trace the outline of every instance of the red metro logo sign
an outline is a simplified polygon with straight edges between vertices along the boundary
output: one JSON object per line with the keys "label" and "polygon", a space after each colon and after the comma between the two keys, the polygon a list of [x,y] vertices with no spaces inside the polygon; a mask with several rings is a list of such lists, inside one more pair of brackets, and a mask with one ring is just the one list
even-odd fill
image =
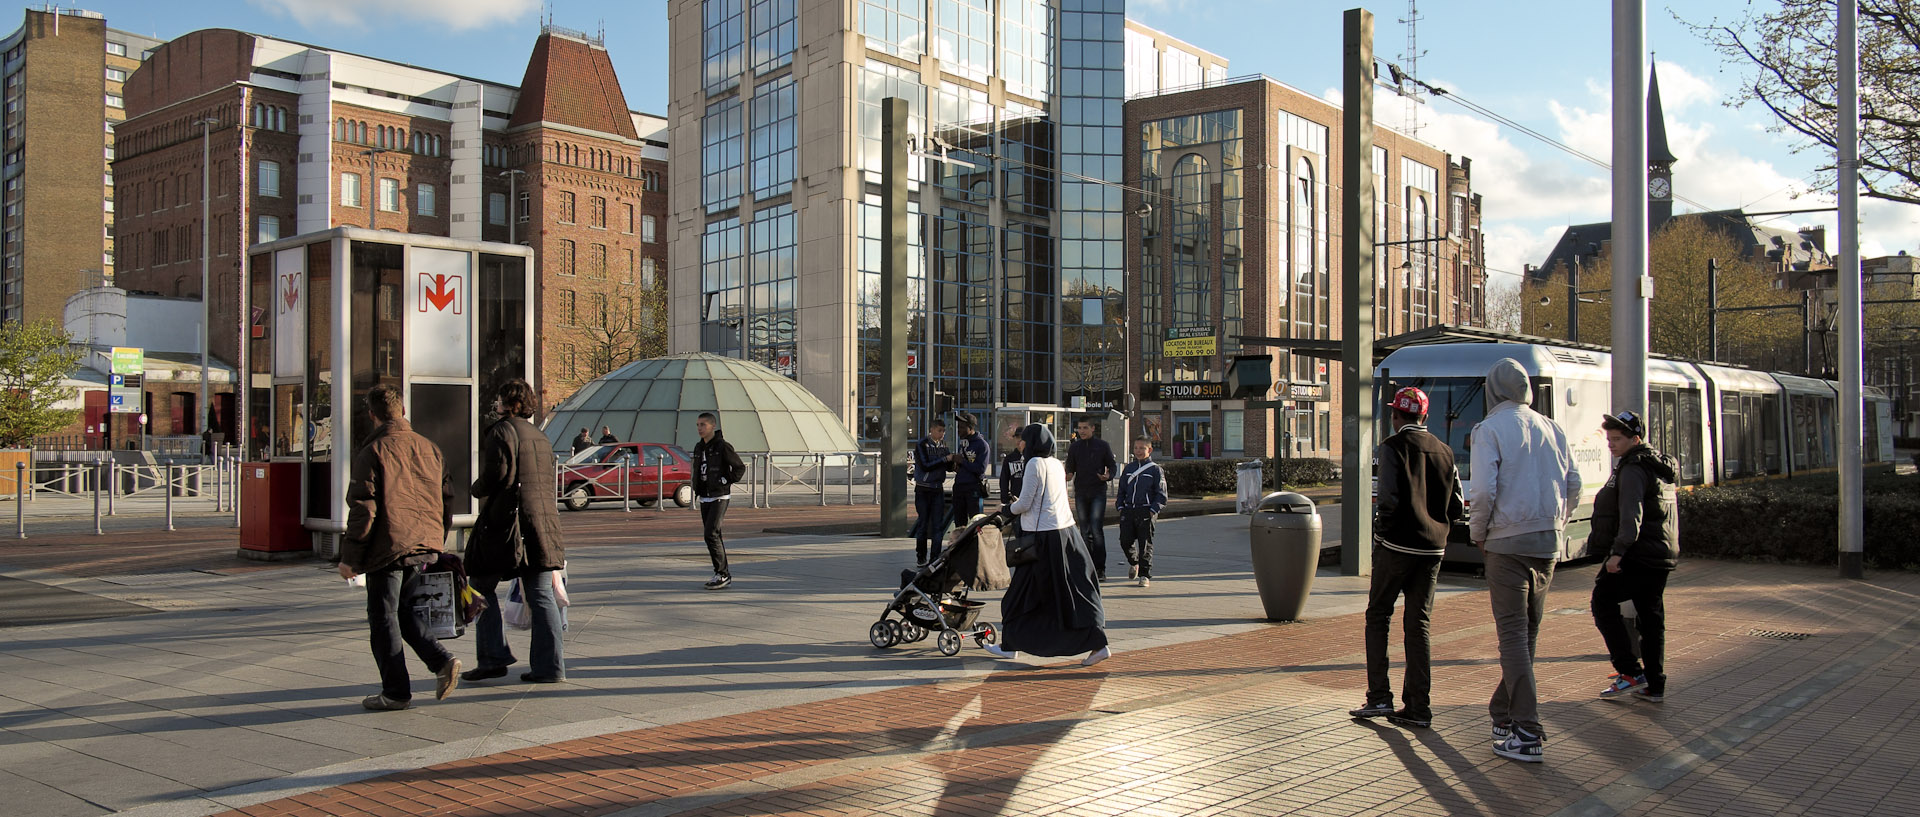
{"label": "red metro logo sign", "polygon": [[464,276],[456,275],[421,273],[418,277],[420,289],[419,311],[428,312],[430,307],[434,311],[444,312],[450,310],[454,315],[462,314],[463,299],[461,290]]}

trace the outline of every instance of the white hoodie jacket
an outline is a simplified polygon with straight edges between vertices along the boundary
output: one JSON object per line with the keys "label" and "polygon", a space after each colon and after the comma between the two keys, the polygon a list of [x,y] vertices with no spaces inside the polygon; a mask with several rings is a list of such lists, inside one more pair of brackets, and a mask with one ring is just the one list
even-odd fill
{"label": "white hoodie jacket", "polygon": [[[1563,429],[1530,407],[1531,387],[1525,372],[1518,362],[1510,358],[1497,361],[1487,375],[1488,394],[1500,401],[1471,432],[1471,487],[1468,493],[1471,540],[1487,544],[1494,552],[1516,552],[1502,549],[1494,542],[1519,535],[1552,531],[1555,547],[1581,496],[1582,482]],[[1558,554],[1526,552],[1517,555],[1539,556]]]}

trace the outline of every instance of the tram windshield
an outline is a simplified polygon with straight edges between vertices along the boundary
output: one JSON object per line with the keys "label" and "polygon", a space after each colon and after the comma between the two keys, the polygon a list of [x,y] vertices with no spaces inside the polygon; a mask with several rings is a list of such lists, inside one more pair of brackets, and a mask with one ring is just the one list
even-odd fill
{"label": "tram windshield", "polygon": [[[1466,377],[1412,378],[1394,377],[1382,393],[1383,402],[1390,401],[1392,395],[1402,388],[1413,386],[1425,392],[1429,400],[1428,430],[1453,449],[1458,470],[1462,479],[1471,479],[1469,436],[1474,425],[1484,418],[1487,410],[1484,377]],[[1383,410],[1379,415],[1384,419],[1390,417],[1390,412]],[[1390,423],[1385,430],[1391,432]]]}

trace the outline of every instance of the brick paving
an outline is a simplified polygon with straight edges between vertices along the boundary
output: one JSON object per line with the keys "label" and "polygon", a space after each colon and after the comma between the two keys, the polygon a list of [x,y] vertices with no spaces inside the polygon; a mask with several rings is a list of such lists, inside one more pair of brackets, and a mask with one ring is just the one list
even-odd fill
{"label": "brick paving", "polygon": [[[1920,740],[1911,729],[1920,704],[1915,647],[1920,575],[1883,573],[1863,582],[1836,581],[1828,570],[1689,561],[1669,588],[1669,690],[1666,704],[1594,700],[1608,670],[1585,604],[1592,566],[1569,568],[1557,578],[1537,663],[1548,737],[1546,764],[1516,764],[1492,755],[1484,702],[1499,674],[1485,596],[1474,592],[1439,602],[1434,618],[1435,729],[1408,730],[1346,718],[1365,688],[1359,615],[1340,616],[1118,654],[1095,669],[1059,664],[593,737],[483,756],[324,789],[227,812],[234,815],[845,815],[1112,815],[1913,814],[1920,810]],[[1795,640],[1756,636],[1755,630],[1808,634]]]}

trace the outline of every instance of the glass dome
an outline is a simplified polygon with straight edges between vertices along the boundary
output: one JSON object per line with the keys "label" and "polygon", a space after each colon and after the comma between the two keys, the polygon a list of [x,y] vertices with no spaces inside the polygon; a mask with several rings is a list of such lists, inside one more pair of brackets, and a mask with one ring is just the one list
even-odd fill
{"label": "glass dome", "polygon": [[836,414],[798,383],[757,363],[704,352],[655,358],[632,362],[591,382],[556,407],[544,430],[557,451],[566,451],[582,427],[597,441],[604,425],[623,442],[669,442],[691,451],[698,439],[696,420],[701,411],[717,414],[723,436],[740,452],[814,452],[839,453],[859,451],[858,445]]}

